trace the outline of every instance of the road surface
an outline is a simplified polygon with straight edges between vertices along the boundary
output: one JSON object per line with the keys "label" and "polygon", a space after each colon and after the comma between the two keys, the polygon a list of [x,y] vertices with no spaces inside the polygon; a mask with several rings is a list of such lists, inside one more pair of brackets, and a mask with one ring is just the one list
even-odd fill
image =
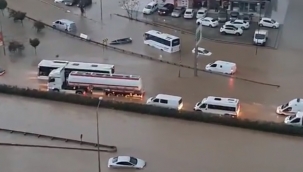
{"label": "road surface", "polygon": [[[16,40],[25,43],[25,50],[21,56],[10,54],[11,57],[1,58],[2,63],[2,67],[7,69],[7,74],[1,77],[1,83],[17,85],[25,87],[38,88],[39,84],[35,78],[37,73],[37,65],[40,60],[45,59],[57,59],[55,56],[59,53],[59,59],[63,60],[76,61],[96,62],[114,64],[118,73],[133,74],[142,76],[144,88],[147,93],[146,98],[160,93],[164,93],[182,96],[185,104],[185,109],[192,110],[195,103],[210,95],[239,98],[242,103],[242,111],[240,116],[246,118],[264,120],[282,121],[284,117],[280,117],[275,114],[275,108],[279,103],[284,102],[282,98],[278,99],[276,93],[280,93],[280,89],[260,85],[238,80],[231,79],[206,73],[200,72],[198,78],[193,78],[193,70],[182,69],[176,67],[143,59],[111,51],[104,50],[100,47],[89,44],[54,31],[50,29],[45,29],[42,34],[36,34],[32,27],[32,23],[26,20],[23,27],[16,27],[21,23],[14,23],[3,17],[4,26],[4,30],[7,31],[6,38],[12,37]],[[37,56],[35,56],[33,48],[28,45],[28,38],[38,37],[41,41],[41,45],[37,48]],[[181,73],[181,78],[178,78],[179,69]],[[256,92],[263,92],[256,97]]]}
{"label": "road surface", "polygon": [[[303,167],[301,161],[302,149],[295,149],[301,146],[302,139],[247,130],[200,123],[183,121],[166,118],[148,116],[104,109],[100,109],[100,135],[101,143],[114,145],[118,147],[118,152],[115,154],[101,153],[101,172],[117,171],[119,170],[108,170],[107,165],[108,158],[118,155],[130,155],[141,158],[147,161],[147,165],[143,172],[159,171],[174,172],[203,170],[208,172],[227,171],[244,171],[248,172],[263,171],[273,172],[300,171]],[[10,96],[0,95],[2,113],[0,117],[0,123],[1,127],[77,139],[83,134],[83,139],[87,141],[96,141],[96,132],[95,109],[82,106]],[[50,172],[57,171],[72,172],[97,171],[97,156],[96,152],[53,150],[34,148],[0,147],[0,165],[3,172]],[[54,142],[20,135],[11,135],[7,133],[0,133],[0,142],[27,143],[67,146],[67,144],[55,141]]]}

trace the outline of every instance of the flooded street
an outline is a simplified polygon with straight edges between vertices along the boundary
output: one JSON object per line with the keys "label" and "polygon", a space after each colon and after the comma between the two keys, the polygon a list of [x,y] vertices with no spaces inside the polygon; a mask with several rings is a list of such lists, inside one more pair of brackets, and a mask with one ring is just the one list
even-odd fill
{"label": "flooded street", "polygon": [[[117,154],[101,153],[101,166],[103,172],[121,170],[108,170],[107,165],[108,158],[117,155],[132,155],[147,161],[147,166],[143,171],[165,171],[169,172],[182,171],[195,171],[200,168],[207,172],[228,171],[245,171],[249,172],[262,171],[274,172],[299,171],[303,168],[301,161],[302,150],[294,148],[301,145],[302,139],[233,128],[207,124],[175,120],[168,118],[162,118],[105,109],[99,109],[100,143],[118,146]],[[5,128],[78,139],[81,133],[85,141],[96,141],[96,132],[95,109],[86,107],[48,101],[44,101],[11,96],[1,95],[0,99],[2,112],[0,116],[0,127]],[[97,152],[92,152],[65,150],[53,150],[37,148],[5,147],[0,147],[0,166],[2,171],[11,172],[40,172],[43,168],[44,172],[62,171],[70,172],[97,171]],[[46,144],[51,145],[68,146],[68,144],[55,141],[43,140],[32,137],[0,133],[1,142]]]}

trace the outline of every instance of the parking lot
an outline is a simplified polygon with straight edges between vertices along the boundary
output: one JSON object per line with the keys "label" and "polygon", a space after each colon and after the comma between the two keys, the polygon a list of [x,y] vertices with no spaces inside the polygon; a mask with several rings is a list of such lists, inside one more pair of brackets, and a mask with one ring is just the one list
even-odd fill
{"label": "parking lot", "polygon": [[[258,29],[258,25],[257,22],[252,22],[249,29],[248,30],[244,30],[244,32],[242,36],[229,35],[222,35],[219,31],[220,27],[225,24],[224,23],[220,23],[218,27],[214,28],[207,27],[203,27],[203,36],[204,38],[214,40],[234,43],[247,44],[251,45],[253,44],[253,40],[254,32]],[[160,16],[156,13],[155,13],[151,15],[143,15],[142,13],[138,13],[137,18],[139,20],[150,22],[154,22],[174,27],[176,27],[176,30],[180,29],[183,30],[191,32],[194,34],[196,29],[196,18],[192,19],[185,19],[182,17],[178,18],[174,18],[170,16]],[[269,31],[268,41],[266,45],[267,47],[276,48],[277,48],[279,35],[283,27],[282,25],[279,29],[263,28],[261,28]],[[210,13],[206,16],[211,17],[216,19],[218,14]]]}

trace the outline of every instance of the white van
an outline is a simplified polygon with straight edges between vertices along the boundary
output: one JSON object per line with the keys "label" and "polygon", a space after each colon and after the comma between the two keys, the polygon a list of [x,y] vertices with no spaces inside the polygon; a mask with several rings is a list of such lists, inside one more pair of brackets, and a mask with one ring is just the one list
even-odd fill
{"label": "white van", "polygon": [[68,32],[76,32],[76,26],[75,22],[65,19],[59,19],[61,20],[57,20],[53,22],[53,28],[57,28],[56,29]]}
{"label": "white van", "polygon": [[260,45],[264,46],[266,44],[268,37],[268,31],[266,30],[255,30],[254,36],[253,40],[255,45]]}
{"label": "white van", "polygon": [[295,99],[294,99],[285,104],[278,106],[276,110],[276,113],[280,115],[284,115],[289,116],[287,115],[292,115],[300,111],[303,111],[303,99],[299,98]]}
{"label": "white van", "polygon": [[235,73],[237,69],[237,67],[235,63],[224,61],[218,60],[213,63],[207,64],[205,68],[206,71],[220,73],[227,74],[231,75]]}
{"label": "white van", "polygon": [[229,116],[236,117],[239,115],[240,111],[240,104],[238,99],[231,98],[227,98],[210,96],[206,98],[205,98],[200,102],[197,103],[194,108],[195,111],[200,111],[204,113],[208,113],[218,115],[225,115]]}
{"label": "white van", "polygon": [[143,14],[151,14],[155,12],[156,10],[157,12],[158,7],[158,3],[153,1],[154,2],[151,2],[143,8]]}
{"label": "white van", "polygon": [[170,95],[162,94],[158,94],[157,96],[149,98],[146,103],[146,104],[151,105],[162,107],[174,109],[181,110],[183,106],[182,97]]}
{"label": "white van", "polygon": [[303,127],[303,112],[297,112],[295,115],[291,115],[285,118],[284,123],[287,125],[289,125],[297,127]]}

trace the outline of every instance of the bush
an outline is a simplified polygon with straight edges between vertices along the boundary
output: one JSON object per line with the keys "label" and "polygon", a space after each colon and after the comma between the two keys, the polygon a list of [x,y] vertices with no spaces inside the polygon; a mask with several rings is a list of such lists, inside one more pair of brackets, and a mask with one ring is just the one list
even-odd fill
{"label": "bush", "polygon": [[[105,100],[100,101],[100,107],[118,110],[120,110],[138,113],[165,117],[169,117],[179,119],[193,121],[208,123],[218,124],[227,126],[236,127],[255,130],[276,133],[303,137],[303,128],[289,126],[282,124],[270,122],[260,121],[253,121],[242,119],[215,116],[207,114],[202,114],[197,112],[181,111],[157,107],[141,104],[113,101]],[[38,91],[40,90],[25,88],[21,88],[14,86],[4,85],[0,85],[0,93],[27,97],[43,99],[63,102],[96,107],[99,101],[98,98],[94,98],[86,96],[81,96],[74,94],[65,94],[61,93]]]}
{"label": "bush", "polygon": [[46,28],[45,27],[45,24],[43,22],[39,21],[34,21],[34,25],[33,25],[36,29],[38,34],[42,29]]}

